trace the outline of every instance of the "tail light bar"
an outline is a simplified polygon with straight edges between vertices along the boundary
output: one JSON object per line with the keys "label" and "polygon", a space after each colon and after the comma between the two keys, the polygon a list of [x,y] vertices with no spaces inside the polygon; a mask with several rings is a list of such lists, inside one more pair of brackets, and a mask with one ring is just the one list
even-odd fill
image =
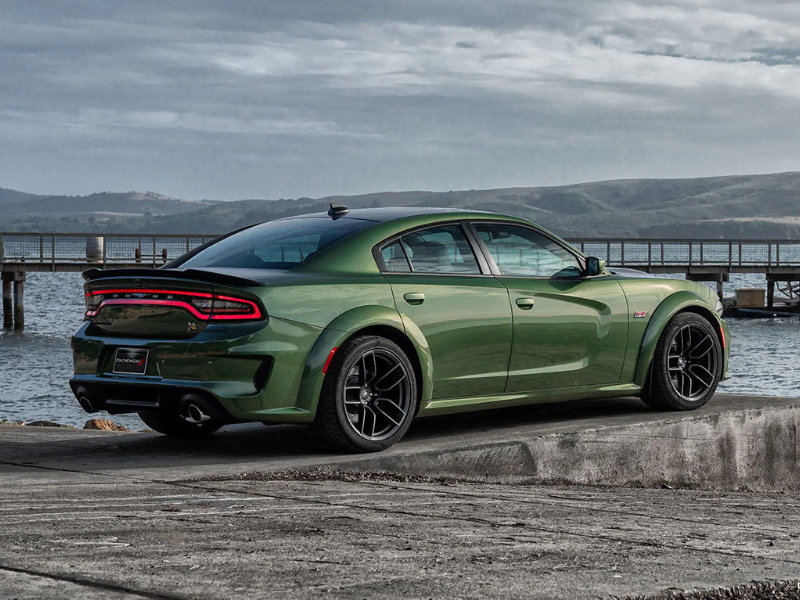
{"label": "tail light bar", "polygon": [[245,298],[201,292],[137,288],[135,289],[110,289],[89,291],[85,294],[86,306],[85,316],[88,318],[96,316],[103,307],[116,305],[129,306],[170,306],[186,310],[197,318],[206,321],[228,320],[232,321],[257,320],[263,318],[263,313],[258,304]]}

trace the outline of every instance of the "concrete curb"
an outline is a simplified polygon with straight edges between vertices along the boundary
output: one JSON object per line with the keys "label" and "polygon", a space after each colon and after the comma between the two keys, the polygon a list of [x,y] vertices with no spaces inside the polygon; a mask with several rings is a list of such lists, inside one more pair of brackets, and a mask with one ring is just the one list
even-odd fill
{"label": "concrete curb", "polygon": [[710,413],[689,417],[685,414],[660,420],[511,439],[399,454],[378,454],[359,459],[324,464],[326,468],[348,472],[386,472],[429,477],[447,477],[499,483],[559,483],[593,485],[658,487],[662,485],[711,489],[732,489],[777,490],[800,489],[798,470],[800,407],[798,403],[789,405]]}
{"label": "concrete curb", "polygon": [[318,443],[303,426],[235,425],[204,441],[172,440],[161,435],[0,425],[0,472],[30,472],[31,468],[47,469],[56,478],[59,469],[82,470],[134,477],[156,477],[162,480],[232,478],[245,473],[272,473],[288,470],[342,471],[348,473],[381,473],[499,483],[543,483],[650,487],[667,486],[723,490],[746,489],[769,491],[800,489],[799,448],[800,399],[719,394],[698,411],[666,413],[651,412],[636,398],[624,398],[567,402],[423,419],[413,425],[406,438],[385,452],[367,455],[333,454]]}

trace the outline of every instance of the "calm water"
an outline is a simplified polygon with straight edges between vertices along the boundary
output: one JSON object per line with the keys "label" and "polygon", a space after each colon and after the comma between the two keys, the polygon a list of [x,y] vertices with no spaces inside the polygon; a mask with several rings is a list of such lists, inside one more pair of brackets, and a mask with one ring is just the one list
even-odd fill
{"label": "calm water", "polygon": [[[29,421],[43,419],[81,426],[90,417],[75,403],[67,383],[72,372],[69,336],[81,323],[83,314],[82,279],[78,273],[31,273],[26,283],[26,330],[23,334],[0,330],[0,418]],[[733,348],[731,363],[732,379],[721,384],[721,391],[767,395],[796,395],[800,390],[800,352],[797,347],[800,319],[730,320]],[[735,287],[763,286],[763,281],[757,276],[739,276],[726,286],[726,295],[732,295]],[[141,428],[141,423],[135,416],[117,415],[113,419],[130,427]]]}

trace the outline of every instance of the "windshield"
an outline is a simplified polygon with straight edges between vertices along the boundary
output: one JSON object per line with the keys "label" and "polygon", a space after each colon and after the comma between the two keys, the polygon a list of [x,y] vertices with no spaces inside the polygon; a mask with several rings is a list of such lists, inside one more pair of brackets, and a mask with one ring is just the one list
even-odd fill
{"label": "windshield", "polygon": [[312,255],[332,243],[350,234],[375,224],[374,221],[354,219],[299,218],[267,222],[241,231],[219,241],[202,250],[179,265],[179,268],[226,267],[289,269],[302,263]]}

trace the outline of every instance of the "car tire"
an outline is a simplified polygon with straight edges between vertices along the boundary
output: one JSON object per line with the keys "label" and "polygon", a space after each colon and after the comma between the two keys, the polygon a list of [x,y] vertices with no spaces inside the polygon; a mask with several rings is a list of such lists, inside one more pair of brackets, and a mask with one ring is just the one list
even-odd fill
{"label": "car tire", "polygon": [[403,349],[391,340],[377,336],[358,336],[348,341],[335,352],[323,384],[313,428],[318,437],[332,449],[348,452],[376,452],[389,447],[401,439],[409,428],[415,412],[417,399],[417,383],[413,366]]}
{"label": "car tire", "polygon": [[217,431],[222,425],[222,423],[215,421],[194,424],[186,421],[177,414],[169,413],[139,412],[138,415],[143,422],[151,429],[157,432],[171,437],[175,437],[187,439],[194,439],[206,437]]}
{"label": "car tire", "polygon": [[720,339],[711,323],[701,315],[691,312],[683,312],[673,317],[664,329],[655,351],[647,380],[641,395],[642,400],[651,407],[660,410],[694,410],[706,404],[714,394],[721,378],[723,365],[723,353]]}

